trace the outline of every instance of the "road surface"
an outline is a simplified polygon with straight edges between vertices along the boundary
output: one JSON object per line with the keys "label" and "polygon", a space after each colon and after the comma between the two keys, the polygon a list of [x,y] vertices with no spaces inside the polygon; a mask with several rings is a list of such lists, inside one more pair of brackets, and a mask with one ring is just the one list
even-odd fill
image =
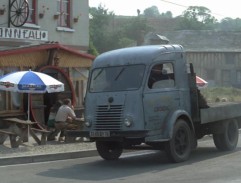
{"label": "road surface", "polygon": [[29,183],[46,183],[92,183],[96,182],[101,183],[148,183],[171,183],[175,182],[182,183],[241,183],[241,138],[236,150],[232,152],[221,152],[217,151],[213,143],[212,139],[208,138],[206,140],[199,142],[197,150],[193,151],[189,160],[185,162],[177,164],[169,163],[164,152],[154,151],[141,151],[124,154],[121,157],[119,161],[104,161],[99,156],[86,158],[68,160],[31,164],[4,166],[0,166],[0,172],[1,182],[6,183],[16,183],[20,182]]}

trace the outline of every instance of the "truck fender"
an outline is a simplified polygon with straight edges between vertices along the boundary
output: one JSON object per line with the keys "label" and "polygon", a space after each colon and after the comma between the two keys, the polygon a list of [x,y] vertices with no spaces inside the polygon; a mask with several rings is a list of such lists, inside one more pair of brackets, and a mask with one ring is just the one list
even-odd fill
{"label": "truck fender", "polygon": [[185,120],[188,124],[193,134],[195,134],[194,127],[192,120],[189,114],[184,110],[177,110],[171,113],[170,114],[167,119],[167,123],[164,136],[168,138],[169,139],[171,139],[173,135],[173,131],[175,123],[176,123],[177,119],[181,118]]}

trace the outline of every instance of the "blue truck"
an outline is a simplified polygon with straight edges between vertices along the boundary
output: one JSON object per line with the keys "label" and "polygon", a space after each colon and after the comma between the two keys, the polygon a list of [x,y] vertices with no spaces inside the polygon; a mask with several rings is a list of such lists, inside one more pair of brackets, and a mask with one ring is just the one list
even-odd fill
{"label": "blue truck", "polygon": [[181,45],[150,45],[148,46],[142,46],[126,48],[110,51],[99,55],[94,61],[91,69],[85,98],[84,129],[80,131],[68,131],[70,136],[88,137],[91,142],[95,142],[98,153],[104,160],[117,160],[121,155],[124,149],[153,149],[164,150],[171,161],[176,163],[188,160],[193,149],[197,147],[199,138],[200,140],[206,135],[212,135],[214,143],[217,149],[223,151],[230,151],[235,149],[237,145],[239,136],[239,129],[241,125],[241,103],[224,103],[212,105],[206,103],[196,85],[196,76],[192,64],[187,64],[185,58],[185,51]]}

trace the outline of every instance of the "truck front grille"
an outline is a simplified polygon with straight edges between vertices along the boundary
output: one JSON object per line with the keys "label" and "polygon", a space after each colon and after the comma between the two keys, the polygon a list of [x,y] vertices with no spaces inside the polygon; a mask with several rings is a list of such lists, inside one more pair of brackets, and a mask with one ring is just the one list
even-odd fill
{"label": "truck front grille", "polygon": [[123,117],[123,106],[121,105],[109,105],[111,106],[105,105],[100,105],[102,106],[97,106],[96,113],[96,117],[95,130],[120,130]]}

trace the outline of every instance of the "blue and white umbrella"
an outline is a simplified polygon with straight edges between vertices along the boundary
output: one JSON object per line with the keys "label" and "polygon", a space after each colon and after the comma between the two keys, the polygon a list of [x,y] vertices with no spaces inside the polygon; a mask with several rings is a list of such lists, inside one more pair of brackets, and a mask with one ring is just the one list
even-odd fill
{"label": "blue and white umbrella", "polygon": [[[7,74],[1,77],[0,78],[0,90],[10,91],[30,94],[31,93],[44,93],[49,92],[47,93],[59,92],[64,91],[64,85],[63,83],[48,75],[43,73],[31,71],[32,70],[28,71],[20,71]],[[30,100],[29,99],[30,95],[28,95],[28,122],[30,118],[30,109],[29,111],[30,106],[29,104]]]}
{"label": "blue and white umbrella", "polygon": [[17,72],[10,73],[6,75],[5,75],[0,78],[0,90],[11,91],[15,92],[28,93],[42,93],[49,92],[47,93],[59,92],[64,91],[64,85],[63,83],[48,75],[43,73],[31,71],[19,71]]}

